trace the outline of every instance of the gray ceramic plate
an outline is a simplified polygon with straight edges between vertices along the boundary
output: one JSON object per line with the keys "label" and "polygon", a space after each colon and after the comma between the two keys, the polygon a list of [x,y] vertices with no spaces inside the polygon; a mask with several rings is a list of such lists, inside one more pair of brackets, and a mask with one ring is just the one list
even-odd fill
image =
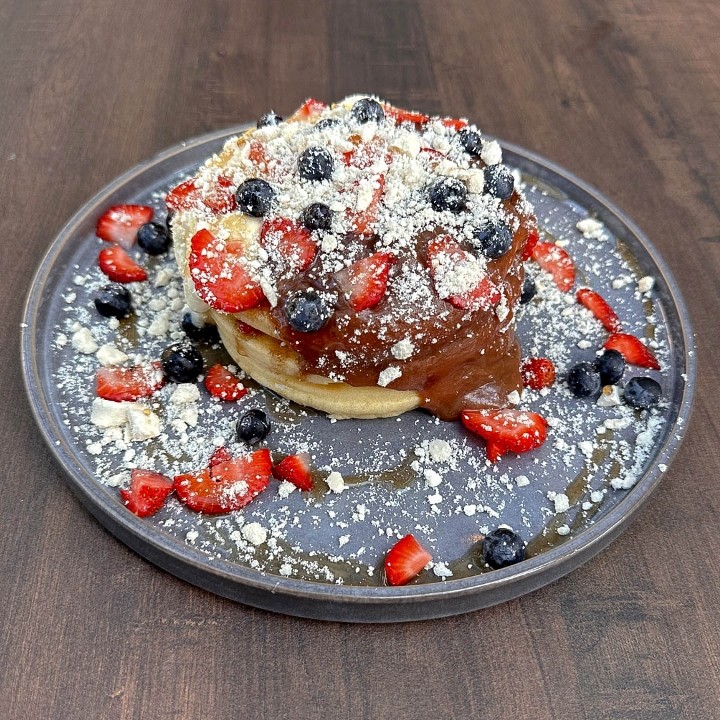
{"label": "gray ceramic plate", "polygon": [[[89,310],[100,277],[78,285],[77,274],[94,272],[99,242],[93,238],[96,219],[111,204],[133,202],[152,204],[162,213],[162,195],[243,126],[203,136],[168,150],[124,174],[87,203],[63,228],[41,263],[28,296],[22,335],[22,362],[29,397],[40,428],[80,500],[106,528],[148,560],[179,577],[228,598],[267,609],[311,618],[360,622],[392,622],[442,617],[496,604],[539,588],[581,565],[615,538],[659,481],[680,443],[688,417],[695,380],[694,344],[684,303],[664,262],[641,231],[605,198],[565,171],[520,148],[504,144],[505,162],[520,171],[544,233],[569,244],[579,271],[578,284],[590,284],[619,309],[627,330],[652,339],[663,367],[656,376],[663,386],[664,402],[649,418],[626,408],[600,408],[572,397],[559,381],[551,394],[528,393],[523,404],[555,419],[550,440],[536,453],[504,458],[496,469],[484,466],[482,445],[456,423],[440,423],[417,411],[392,420],[330,422],[326,417],[282,403],[259,387],[240,403],[266,406],[274,420],[270,449],[290,454],[300,437],[310,450],[320,478],[332,468],[356,479],[342,495],[317,493],[308,499],[298,492],[281,499],[274,491],[265,493],[238,518],[208,519],[188,512],[174,500],[154,518],[138,519],[121,505],[117,489],[97,481],[100,476],[128,469],[127,457],[93,449],[93,428],[86,415],[92,399],[92,378],[69,346],[58,347],[58,334],[74,317],[87,322],[102,342],[112,339],[106,324]],[[549,290],[520,316],[518,332],[527,354],[551,355],[561,372],[578,359],[591,357],[606,335],[593,319]],[[440,565],[406,587],[394,588],[382,585],[382,558],[397,536],[411,531],[423,539]],[[477,561],[473,544],[482,534],[502,523],[511,525],[530,541],[525,562],[493,572]],[[256,522],[271,530],[272,547],[256,549],[239,539],[242,522]],[[201,414],[227,435],[238,408],[204,407],[201,399]],[[577,221],[591,215],[606,226],[600,238],[588,241],[574,228]],[[448,442],[452,458],[433,457],[428,444],[433,439]],[[145,337],[143,349],[155,354],[170,341]],[[656,279],[652,292],[638,293],[636,280],[647,275]],[[431,489],[424,483],[424,470],[434,470],[443,481]],[[554,503],[552,492],[568,497],[570,508]],[[151,452],[182,453],[174,447],[151,447]],[[170,260],[149,261],[154,272]]]}

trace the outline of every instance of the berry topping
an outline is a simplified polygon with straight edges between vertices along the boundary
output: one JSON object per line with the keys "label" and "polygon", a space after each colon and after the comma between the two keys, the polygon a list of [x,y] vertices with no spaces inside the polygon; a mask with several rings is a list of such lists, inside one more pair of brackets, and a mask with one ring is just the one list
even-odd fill
{"label": "berry topping", "polygon": [[332,212],[328,206],[322,203],[317,202],[310,205],[303,211],[302,218],[303,225],[310,230],[329,230],[332,222]]}
{"label": "berry topping", "polygon": [[315,130],[320,131],[336,127],[341,124],[341,120],[338,118],[330,117],[321,120],[317,122],[315,126]]}
{"label": "berry topping", "polygon": [[588,288],[580,288],[576,294],[576,300],[593,314],[602,324],[604,328],[610,332],[618,332],[621,328],[621,324],[616,313],[602,296],[598,293]]}
{"label": "berry topping", "polygon": [[196,381],[203,369],[203,359],[200,353],[188,342],[180,342],[172,345],[164,349],[161,355],[162,368],[166,378],[171,382],[182,383],[190,383]]}
{"label": "berry topping", "polygon": [[190,273],[198,296],[214,309],[230,313],[234,313],[253,308],[263,301],[264,295],[258,283],[252,279],[242,263],[243,245],[238,242],[216,240],[208,230],[202,229],[192,237],[189,259]]}
{"label": "berry topping", "polygon": [[661,387],[657,381],[649,377],[633,377],[625,384],[623,396],[625,402],[633,407],[640,409],[647,409],[657,404],[661,396]]}
{"label": "berry topping", "polygon": [[193,179],[188,179],[169,191],[165,200],[168,211],[172,212],[189,209],[196,206],[201,197],[201,193]]}
{"label": "berry topping", "polygon": [[523,281],[520,298],[520,304],[527,304],[537,294],[537,287],[533,278],[526,274]]}
{"label": "berry topping", "polygon": [[310,230],[286,218],[275,218],[271,220],[265,220],[261,229],[260,242],[265,249],[271,252],[275,251],[283,260],[285,267],[298,271],[303,271],[311,265],[317,253],[317,245],[313,238]]}
{"label": "berry topping", "polygon": [[211,323],[204,323],[197,326],[193,320],[192,312],[188,312],[183,315],[181,322],[181,326],[188,338],[194,341],[210,344],[214,344],[220,342],[220,337],[216,326]]}
{"label": "berry topping", "polygon": [[286,457],[272,469],[274,477],[282,481],[289,481],[301,490],[306,491],[312,490],[314,485],[309,465],[310,456],[306,453],[301,453]]}
{"label": "berry topping", "polygon": [[151,207],[140,205],[119,205],[110,207],[99,219],[96,228],[96,233],[98,237],[105,241],[117,243],[128,249],[136,242],[138,229],[144,224],[149,222],[153,216],[153,211]]}
{"label": "berry topping", "polygon": [[154,363],[149,366],[138,366],[127,368],[115,366],[97,368],[96,374],[96,395],[101,398],[118,402],[125,401],[131,401],[150,396],[157,390],[163,386],[165,381],[159,363]]}
{"label": "berry topping", "polygon": [[434,210],[438,212],[448,210],[452,212],[460,212],[466,208],[467,193],[467,189],[465,185],[461,180],[450,177],[441,177],[430,185],[428,189],[428,195],[430,203]]}
{"label": "berry topping", "polygon": [[521,253],[521,259],[524,261],[528,260],[532,255],[533,250],[539,241],[540,237],[538,228],[533,226],[529,228],[526,240]]}
{"label": "berry topping", "polygon": [[237,209],[237,203],[236,194],[233,181],[229,178],[221,176],[217,180],[217,184],[209,190],[202,200],[203,205],[215,213],[228,213]]}
{"label": "berry topping", "polygon": [[97,310],[103,317],[114,317],[121,319],[127,316],[132,310],[130,291],[122,285],[116,284],[109,284],[100,289],[95,296],[94,303]]}
{"label": "berry topping", "polygon": [[366,258],[361,259],[336,274],[338,284],[348,300],[352,308],[357,312],[373,307],[379,303],[385,295],[390,268],[396,259],[393,254],[385,252],[378,252]]}
{"label": "berry topping", "polygon": [[505,408],[506,409],[470,410],[462,410],[461,417],[463,425],[486,441],[486,450],[488,459],[492,462],[496,462],[502,455],[509,452],[516,453],[522,453],[539,448],[545,441],[547,434],[547,422],[542,416],[534,412]]}
{"label": "berry topping", "polygon": [[173,480],[159,473],[153,471],[136,468],[131,471],[131,481],[129,489],[121,489],[120,494],[124,503],[131,512],[140,517],[145,517],[153,515],[161,509],[167,498],[173,490]]}
{"label": "berry topping", "polygon": [[195,511],[210,514],[224,513],[238,510],[245,506],[268,486],[272,467],[271,455],[267,449],[262,449],[241,457],[222,462],[198,472],[179,475],[174,478],[174,486],[179,498],[186,506]]}
{"label": "berry topping", "polygon": [[301,178],[312,181],[319,181],[328,179],[331,177],[334,167],[334,161],[332,156],[326,149],[319,147],[310,147],[303,151],[298,160],[298,171]]}
{"label": "berry topping", "polygon": [[359,123],[364,124],[371,121],[380,122],[384,120],[385,116],[385,112],[379,102],[371,98],[362,98],[354,103],[350,112],[351,116]]}
{"label": "berry topping", "polygon": [[245,395],[247,391],[242,382],[224,366],[220,364],[215,364],[207,371],[204,382],[206,388],[212,396],[224,401],[231,402],[237,401]]}
{"label": "berry topping", "polygon": [[385,188],[385,176],[380,174],[374,187],[372,196],[368,205],[365,210],[358,212],[348,211],[348,215],[351,219],[352,227],[353,231],[359,235],[364,236],[371,235],[378,215],[380,204]]}
{"label": "berry topping", "polygon": [[262,409],[254,408],[243,414],[238,420],[236,430],[238,440],[250,445],[253,445],[263,441],[270,431],[271,426],[269,418]]}
{"label": "berry topping", "polygon": [[536,390],[551,386],[555,381],[556,374],[554,364],[548,358],[540,357],[531,357],[523,360],[520,366],[521,375],[523,382],[523,386]]}
{"label": "berry topping", "polygon": [[600,377],[595,368],[594,364],[587,362],[580,362],[573,366],[568,373],[566,381],[571,392],[577,397],[597,397],[600,393],[602,385]]}
{"label": "berry topping", "polygon": [[507,199],[511,197],[514,191],[514,178],[511,172],[506,166],[498,164],[484,167],[484,176],[485,186],[484,191],[489,194],[500,199]]}
{"label": "berry topping", "polygon": [[467,120],[448,117],[438,120],[442,125],[453,130],[457,131],[461,130],[468,125]]}
{"label": "berry topping", "polygon": [[283,118],[275,113],[272,109],[267,113],[266,113],[259,118],[257,122],[257,128],[277,125],[283,121]]}
{"label": "berry topping", "polygon": [[113,245],[100,251],[98,258],[100,270],[108,277],[115,282],[122,283],[138,282],[147,280],[147,274],[145,270],[133,260],[121,246],[117,245]]}
{"label": "berry topping", "polygon": [[482,560],[493,569],[499,569],[522,561],[525,557],[525,544],[521,537],[511,529],[506,527],[500,527],[487,534],[482,541]]}
{"label": "berry topping", "polygon": [[236,198],[237,206],[241,211],[254,217],[261,217],[266,215],[270,211],[275,199],[275,192],[270,184],[265,180],[258,178],[253,178],[245,181],[238,187],[235,194]]}
{"label": "berry topping", "polygon": [[422,547],[412,534],[408,534],[397,542],[389,551],[384,561],[385,572],[388,584],[392,586],[404,585],[417,576],[432,559],[430,553]]}
{"label": "berry topping", "polygon": [[569,255],[564,249],[553,243],[549,242],[538,242],[535,246],[532,252],[532,258],[544,271],[550,274],[555,285],[563,292],[569,291],[572,287],[575,281],[575,267],[573,262]]}
{"label": "berry topping", "polygon": [[625,359],[627,363],[656,370],[660,370],[660,365],[651,350],[636,337],[632,335],[624,333],[614,333],[608,338],[603,347],[607,350],[609,349],[618,351]]}
{"label": "berry topping", "polygon": [[488,259],[492,260],[500,258],[508,252],[512,246],[513,238],[512,233],[505,223],[501,221],[496,224],[488,221],[480,227],[475,229],[472,236],[471,243]]}
{"label": "berry topping", "polygon": [[224,446],[218,446],[212,453],[208,461],[208,467],[212,468],[222,463],[232,460],[232,457],[228,449]]}
{"label": "berry topping", "polygon": [[466,127],[461,129],[457,136],[458,140],[465,151],[472,156],[476,157],[480,155],[483,145],[482,139],[479,133]]}
{"label": "berry topping", "polygon": [[155,222],[143,224],[137,231],[137,241],[139,246],[149,255],[159,255],[165,253],[169,248],[171,241],[170,235],[166,226]]}
{"label": "berry topping", "polygon": [[424,125],[429,119],[428,115],[418,112],[401,109],[385,104],[383,107],[385,116],[389,118],[397,125],[404,123],[409,123],[418,126]]}
{"label": "berry topping", "polygon": [[595,370],[600,376],[602,386],[615,384],[622,379],[626,367],[626,363],[621,353],[615,350],[605,350],[602,354],[597,357],[594,363]]}
{"label": "berry topping", "polygon": [[328,106],[324,103],[310,97],[293,115],[291,119],[309,122],[321,114]]}
{"label": "berry topping", "polygon": [[292,329],[302,333],[314,332],[322,328],[333,314],[334,308],[330,305],[325,296],[311,287],[297,292],[287,298],[284,308],[284,313],[287,321]]}

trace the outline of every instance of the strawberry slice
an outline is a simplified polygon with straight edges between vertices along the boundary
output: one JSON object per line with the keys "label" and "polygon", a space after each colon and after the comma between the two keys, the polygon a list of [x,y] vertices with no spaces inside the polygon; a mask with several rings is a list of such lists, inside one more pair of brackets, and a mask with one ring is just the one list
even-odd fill
{"label": "strawberry slice", "polygon": [[173,489],[173,480],[157,472],[137,468],[132,470],[130,489],[120,489],[120,494],[127,508],[139,517],[151,516],[160,510]]}
{"label": "strawberry slice", "polygon": [[636,337],[630,334],[624,333],[614,333],[608,338],[603,347],[606,349],[610,349],[618,351],[628,363],[642,367],[657,370],[661,369],[659,363],[652,351]]}
{"label": "strawberry slice", "polygon": [[390,269],[395,260],[395,256],[387,252],[379,252],[357,261],[348,267],[336,273],[337,282],[347,298],[352,308],[357,312],[373,307],[379,303],[385,295]]}
{"label": "strawberry slice", "polygon": [[347,152],[343,153],[343,161],[347,166],[359,169],[365,169],[369,168],[382,157],[386,155],[386,160],[388,164],[391,162],[392,158],[388,151],[388,147],[386,142],[378,138],[374,138],[366,143],[359,142],[355,148]]}
{"label": "strawberry slice", "polygon": [[196,185],[194,179],[188,179],[169,191],[165,199],[166,205],[169,211],[177,211],[190,209],[197,206],[201,199],[201,191]]}
{"label": "strawberry slice", "polygon": [[107,400],[118,401],[133,401],[143,397],[148,397],[164,385],[165,380],[160,363],[156,362],[148,366],[138,366],[127,368],[112,366],[98,368],[96,372],[96,395]]}
{"label": "strawberry slice", "polygon": [[379,211],[380,202],[384,193],[385,185],[385,175],[379,175],[370,201],[366,209],[360,212],[348,210],[347,213],[351,223],[352,230],[359,235],[363,236],[372,235],[374,224],[376,223]]}
{"label": "strawberry slice", "polygon": [[500,302],[501,294],[475,257],[465,250],[449,236],[432,238],[428,245],[427,254],[430,272],[433,278],[438,296],[461,309],[475,310],[479,309],[488,310]]}
{"label": "strawberry slice", "polygon": [[137,240],[137,232],[140,227],[149,222],[153,216],[153,209],[147,206],[127,204],[129,205],[118,205],[108,208],[102,216],[97,220],[96,235],[103,240],[121,245],[127,249],[131,248]]}
{"label": "strawberry slice", "polygon": [[307,121],[312,120],[321,114],[328,106],[322,102],[311,98],[306,100],[303,104],[293,115],[291,119],[294,120],[302,120]]}
{"label": "strawberry slice", "polygon": [[575,266],[570,256],[564,249],[553,243],[549,242],[538,242],[532,250],[532,257],[543,270],[550,274],[556,286],[563,292],[569,291],[572,287],[575,281]]}
{"label": "strawberry slice", "polygon": [[605,329],[612,333],[619,332],[622,327],[621,323],[616,313],[604,298],[598,293],[588,288],[580,288],[576,294],[576,300],[593,314],[602,324]]}
{"label": "strawberry slice", "polygon": [[204,382],[206,388],[213,397],[229,402],[233,402],[243,397],[247,392],[247,390],[239,379],[221,364],[215,364],[207,371]]}
{"label": "strawberry slice", "polygon": [[287,456],[273,468],[273,476],[279,480],[290,482],[303,491],[309,491],[313,489],[314,485],[309,464],[310,456],[306,453],[300,453],[295,455]]}
{"label": "strawberry slice", "polygon": [[541,415],[533,412],[506,408],[504,409],[472,410],[463,410],[461,414],[461,421],[468,429],[482,437],[486,442],[486,450],[488,458],[491,462],[496,462],[504,453],[523,453],[540,447],[547,438],[547,423]]}
{"label": "strawberry slice", "polygon": [[148,279],[147,273],[140,265],[135,262],[121,246],[116,245],[100,250],[98,258],[99,267],[102,272],[113,281],[121,283],[140,282]]}
{"label": "strawberry slice", "polygon": [[317,253],[318,247],[313,238],[311,231],[297,223],[285,218],[275,218],[263,221],[260,236],[260,242],[266,250],[271,251],[275,248],[282,257],[290,270],[303,271],[311,265]]}
{"label": "strawberry slice", "polygon": [[556,376],[554,364],[548,358],[540,357],[531,357],[523,360],[520,366],[520,371],[523,382],[523,386],[538,390],[546,387],[550,387],[554,382]]}
{"label": "strawberry slice", "polygon": [[388,584],[392,586],[404,585],[417,576],[432,559],[431,555],[416,539],[412,534],[408,534],[398,541],[390,550],[385,558],[384,567]]}
{"label": "strawberry slice", "polygon": [[528,260],[532,255],[533,251],[538,243],[540,239],[539,231],[537,227],[531,227],[528,231],[527,237],[521,253],[521,259],[524,261]]}
{"label": "strawberry slice", "polygon": [[212,467],[193,473],[179,475],[174,478],[174,486],[179,498],[186,506],[195,511],[210,514],[224,513],[238,510],[245,506],[268,486],[273,463],[268,449],[262,449],[241,457],[218,463]]}
{"label": "strawberry slice", "polygon": [[448,117],[444,118],[439,118],[440,123],[444,126],[458,131],[462,129],[468,125],[468,121],[463,119],[456,119]]}
{"label": "strawberry slice", "polygon": [[239,242],[217,240],[207,229],[201,229],[191,238],[191,250],[189,258],[190,273],[198,296],[214,309],[229,313],[233,313],[254,308],[263,301],[264,295],[258,283],[253,280],[242,264],[242,246]]}
{"label": "strawberry slice", "polygon": [[229,213],[235,210],[237,206],[235,191],[236,186],[231,179],[224,176],[219,176],[215,187],[201,199],[203,203],[208,209],[217,214]]}
{"label": "strawberry slice", "polygon": [[391,105],[385,104],[383,107],[386,117],[390,118],[396,125],[406,122],[416,125],[422,125],[428,122],[429,116],[419,112],[406,110],[395,107]]}
{"label": "strawberry slice", "polygon": [[208,465],[211,469],[217,465],[232,460],[232,456],[225,446],[218,446],[213,452],[209,458]]}

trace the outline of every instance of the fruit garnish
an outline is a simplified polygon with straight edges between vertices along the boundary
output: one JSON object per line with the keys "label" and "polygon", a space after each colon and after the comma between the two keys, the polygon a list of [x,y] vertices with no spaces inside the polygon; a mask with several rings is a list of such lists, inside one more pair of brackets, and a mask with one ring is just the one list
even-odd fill
{"label": "fruit garnish", "polygon": [[173,212],[183,210],[187,210],[197,205],[202,200],[202,193],[195,183],[194,179],[188,179],[169,191],[165,200],[168,210]]}
{"label": "fruit garnish", "polygon": [[532,255],[534,249],[540,240],[540,236],[538,228],[533,226],[528,229],[527,237],[521,253],[521,259],[524,261],[528,260]]}
{"label": "fruit garnish", "polygon": [[547,422],[542,416],[534,412],[506,408],[504,409],[474,410],[463,410],[460,415],[463,425],[486,441],[486,450],[489,461],[495,462],[505,453],[522,453],[539,448],[545,442],[547,435]]}
{"label": "fruit garnish", "polygon": [[447,211],[458,213],[466,208],[467,196],[467,188],[464,182],[456,178],[450,177],[441,177],[432,183],[428,189],[428,199],[433,209],[438,212]]}
{"label": "fruit garnish", "polygon": [[113,317],[121,319],[129,315],[132,310],[131,296],[129,290],[122,285],[114,284],[109,284],[98,291],[94,298],[94,303],[98,313],[104,317]]}
{"label": "fruit garnish", "polygon": [[271,252],[275,250],[283,259],[288,268],[297,271],[303,271],[311,265],[317,253],[318,248],[310,230],[286,218],[275,218],[263,222],[260,235],[260,243],[267,250]]}
{"label": "fruit garnish", "polygon": [[315,332],[321,329],[333,315],[334,307],[330,301],[328,293],[321,293],[313,288],[307,288],[292,294],[288,297],[283,309],[286,321],[293,330],[304,333]]}
{"label": "fruit garnish", "polygon": [[201,353],[190,343],[185,341],[176,343],[165,348],[161,355],[161,365],[166,378],[171,382],[180,383],[194,383],[203,370],[204,362]]}
{"label": "fruit garnish", "polygon": [[218,446],[213,452],[210,457],[208,461],[208,467],[211,468],[222,463],[232,460],[232,456],[229,451],[225,446]]}
{"label": "fruit garnish", "polygon": [[385,116],[389,118],[397,125],[398,125],[404,122],[411,123],[415,125],[422,125],[428,122],[429,116],[419,112],[400,109],[390,105],[386,104],[383,107]]}
{"label": "fruit garnish", "polygon": [[569,390],[577,397],[596,397],[600,394],[602,386],[600,376],[594,364],[589,362],[580,362],[573,366],[569,371],[566,380]]}
{"label": "fruit garnish", "polygon": [[238,420],[236,426],[236,432],[238,440],[247,444],[253,445],[263,441],[270,431],[271,427],[270,421],[266,413],[262,410],[258,408],[253,408],[242,415]]}
{"label": "fruit garnish", "polygon": [[622,354],[615,350],[604,350],[604,352],[597,357],[594,362],[594,366],[600,377],[601,383],[603,386],[617,383],[623,377],[626,366],[626,362]]}
{"label": "fruit garnish", "polygon": [[495,570],[523,561],[525,557],[525,544],[521,537],[511,529],[506,527],[500,527],[487,534],[482,541],[482,560]]}
{"label": "fruit garnish", "polygon": [[359,235],[363,236],[367,234],[372,234],[378,216],[380,203],[385,190],[385,175],[379,175],[372,194],[370,201],[365,209],[361,211],[352,210],[348,209],[347,214],[351,224],[352,230]]}
{"label": "fruit garnish", "polygon": [[459,131],[468,125],[467,120],[463,119],[458,119],[448,117],[439,119],[440,122],[443,126]]}
{"label": "fruit garnish", "polygon": [[652,351],[636,337],[630,334],[624,333],[613,333],[606,341],[603,346],[607,350],[615,350],[621,354],[629,364],[656,370],[660,370],[660,365]]}
{"label": "fruit garnish", "polygon": [[290,120],[302,120],[309,121],[320,115],[328,106],[323,102],[310,98],[294,113]]}
{"label": "fruit garnish", "polygon": [[203,197],[202,201],[206,207],[215,213],[220,214],[232,212],[237,208],[237,203],[235,193],[235,186],[232,180],[223,176],[217,178],[217,184],[207,193]]}
{"label": "fruit garnish", "polygon": [[309,491],[313,489],[313,481],[309,464],[310,456],[306,453],[299,453],[299,454],[287,456],[273,468],[273,476],[279,480],[290,482],[303,491]]}
{"label": "fruit garnish", "polygon": [[385,113],[382,106],[377,100],[365,97],[358,100],[354,103],[350,111],[351,117],[359,123],[364,124],[368,122],[381,122],[385,117]]}
{"label": "fruit garnish", "polygon": [[163,254],[169,249],[171,242],[171,237],[166,225],[161,223],[153,222],[142,225],[137,232],[137,240],[138,244],[147,254],[155,256]]}
{"label": "fruit garnish", "polygon": [[145,270],[131,258],[125,250],[119,245],[114,245],[101,250],[98,257],[98,263],[101,271],[109,278],[115,282],[123,283],[138,282],[146,280],[148,276]]}
{"label": "fruit garnish", "polygon": [[151,516],[160,510],[167,498],[173,490],[173,481],[169,478],[154,471],[136,468],[131,471],[131,483],[129,489],[121,489],[120,494],[127,508],[139,517]]}
{"label": "fruit garnish", "polygon": [[353,309],[357,312],[373,307],[379,303],[385,295],[390,269],[395,260],[395,256],[387,252],[379,252],[357,261],[348,267],[336,273],[336,278],[340,287],[344,293]]}
{"label": "fruit garnish", "polygon": [[97,222],[96,231],[97,236],[103,240],[119,244],[128,250],[136,242],[138,229],[153,218],[153,209],[147,206],[127,204],[113,206],[107,209]]}
{"label": "fruit garnish", "polygon": [[612,333],[620,331],[622,326],[620,321],[616,313],[604,298],[598,293],[588,288],[580,288],[576,293],[576,301],[588,309],[600,321],[605,329]]}
{"label": "fruit garnish", "polygon": [[215,364],[207,371],[204,382],[206,388],[213,397],[229,402],[233,402],[240,399],[248,392],[240,380],[224,366],[220,364]]}
{"label": "fruit garnish", "polygon": [[418,575],[432,559],[431,555],[416,539],[412,534],[408,534],[398,541],[390,550],[385,558],[384,567],[388,584],[392,586],[405,585]]}
{"label": "fruit garnish", "polygon": [[648,377],[633,377],[625,384],[624,389],[623,398],[626,403],[631,406],[640,409],[647,409],[657,404],[661,396],[661,386],[655,379]]}
{"label": "fruit garnish", "polygon": [[156,362],[148,366],[136,366],[128,368],[116,366],[111,366],[98,368],[96,372],[96,395],[107,400],[118,401],[131,401],[150,396],[164,385],[165,381],[160,365]]}
{"label": "fruit garnish", "polygon": [[554,364],[548,358],[540,357],[531,357],[523,360],[520,366],[520,371],[524,386],[536,390],[551,386],[554,382],[556,376]]}
{"label": "fruit garnish", "polygon": [[572,287],[575,281],[575,266],[570,256],[564,249],[553,243],[549,242],[538,242],[535,246],[532,252],[532,258],[544,271],[550,274],[555,285],[563,292],[569,291]]}
{"label": "fruit garnish", "polygon": [[497,164],[497,165],[486,166],[483,170],[485,187],[484,192],[500,199],[507,199],[511,197],[514,191],[514,177],[511,171],[504,165]]}

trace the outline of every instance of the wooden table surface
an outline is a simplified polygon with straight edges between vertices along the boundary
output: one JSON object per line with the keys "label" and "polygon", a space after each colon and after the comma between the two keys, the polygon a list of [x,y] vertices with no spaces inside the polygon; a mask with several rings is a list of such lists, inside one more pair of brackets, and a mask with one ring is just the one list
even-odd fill
{"label": "wooden table surface", "polygon": [[[712,0],[486,2],[383,0],[332,2],[101,0],[0,0],[0,201],[4,258],[0,268],[3,337],[1,437],[4,471],[0,529],[0,718],[368,718],[505,717],[517,719],[720,718],[720,564],[718,280],[720,265],[720,5]],[[502,606],[444,620],[392,626],[348,625],[307,621],[244,607],[195,588],[153,567],[112,537],[76,502],[34,423],[24,394],[18,358],[19,321],[26,289],[47,246],[69,216],[91,195],[127,168],[180,140],[256,117],[271,107],[284,115],[309,96],[330,100],[358,91],[374,92],[402,106],[474,118],[485,131],[544,155],[595,185],[637,221],[664,255],[687,301],[698,338],[699,380],[692,423],[676,460],[631,527],[600,556],[553,585]]]}

